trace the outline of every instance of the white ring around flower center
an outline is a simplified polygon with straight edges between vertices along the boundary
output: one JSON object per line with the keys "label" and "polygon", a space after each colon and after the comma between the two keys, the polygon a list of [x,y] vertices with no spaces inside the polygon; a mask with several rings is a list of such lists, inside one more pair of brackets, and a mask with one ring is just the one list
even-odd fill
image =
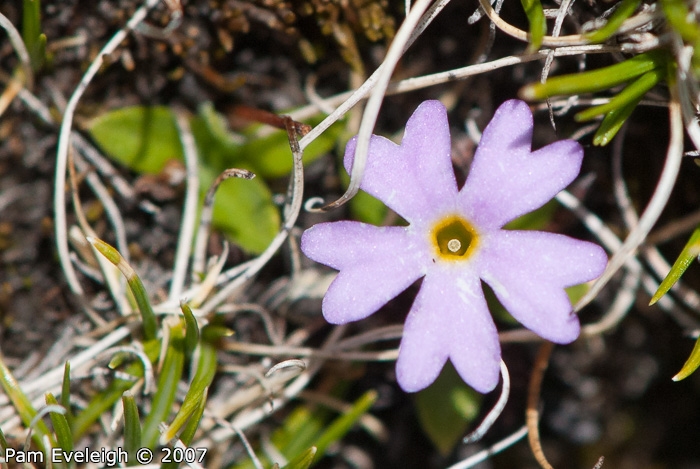
{"label": "white ring around flower center", "polygon": [[447,244],[448,249],[452,252],[454,253],[458,252],[461,248],[461,242],[457,239],[450,239],[448,243]]}

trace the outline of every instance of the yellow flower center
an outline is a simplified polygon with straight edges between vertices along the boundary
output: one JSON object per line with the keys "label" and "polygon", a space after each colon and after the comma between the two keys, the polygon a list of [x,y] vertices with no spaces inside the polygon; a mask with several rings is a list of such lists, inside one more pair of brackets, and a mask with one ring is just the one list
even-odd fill
{"label": "yellow flower center", "polygon": [[465,219],[457,215],[450,215],[443,218],[436,223],[431,231],[431,239],[434,245],[436,254],[440,259],[448,261],[458,261],[468,259],[475,251],[478,241],[478,234],[475,228]]}

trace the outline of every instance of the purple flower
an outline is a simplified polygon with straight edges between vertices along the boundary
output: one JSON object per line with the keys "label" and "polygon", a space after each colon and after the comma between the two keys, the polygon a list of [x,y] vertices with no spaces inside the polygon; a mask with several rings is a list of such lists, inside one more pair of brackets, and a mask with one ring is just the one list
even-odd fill
{"label": "purple flower", "polygon": [[[506,309],[526,327],[549,341],[568,344],[577,338],[581,329],[564,288],[597,278],[604,269],[608,258],[600,246],[553,233],[503,230],[504,224],[545,204],[578,175],[583,155],[581,145],[571,140],[558,141],[534,152],[530,150],[533,127],[532,113],[524,102],[512,99],[499,107],[483,134],[464,187],[459,192],[452,166],[449,126],[445,109],[439,101],[423,102],[409,119],[401,146],[379,136],[371,137],[366,171],[360,187],[386,204],[410,223],[406,226],[379,227],[350,220],[318,224],[303,232],[301,250],[310,258],[340,271],[325,295],[322,306],[324,316],[330,323],[341,324],[366,318],[421,277],[423,282],[406,320],[397,363],[397,380],[406,392],[420,391],[434,381],[449,358],[463,379],[476,390],[483,393],[493,390],[499,379],[500,348],[497,331],[486,304],[481,281],[487,282]],[[349,172],[352,167],[356,144],[355,138],[347,144],[344,165]]]}

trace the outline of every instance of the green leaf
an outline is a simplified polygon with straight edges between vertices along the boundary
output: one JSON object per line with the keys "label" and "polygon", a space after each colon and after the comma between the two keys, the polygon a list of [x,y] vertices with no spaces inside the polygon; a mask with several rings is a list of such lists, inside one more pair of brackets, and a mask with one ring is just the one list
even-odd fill
{"label": "green leaf", "polygon": [[641,75],[656,69],[665,67],[667,53],[658,50],[643,53],[622,62],[603,68],[585,72],[554,77],[550,78],[544,83],[535,83],[527,85],[520,90],[519,94],[523,99],[530,100],[542,99],[558,95],[569,95],[602,91],[627,82]]}
{"label": "green leaf", "polygon": [[114,247],[97,238],[88,237],[88,241],[108,260],[117,267],[124,276],[131,291],[138,305],[142,318],[142,322],[145,340],[151,340],[155,338],[157,333],[157,321],[145,288],[140,278],[134,270]]}
{"label": "green leaf", "polygon": [[617,8],[602,27],[585,35],[586,38],[592,43],[598,43],[603,42],[616,33],[618,29],[626,19],[630,17],[636,10],[641,2],[641,0],[622,0]]}
{"label": "green leaf", "polygon": [[634,110],[641,99],[641,96],[639,99],[607,113],[593,137],[593,144],[597,146],[605,146],[611,141]]}
{"label": "green leaf", "polygon": [[539,50],[546,32],[546,21],[544,11],[542,6],[540,0],[521,0],[521,3],[524,9],[529,22],[530,39],[530,43],[528,47],[528,53],[532,53]]}
{"label": "green leaf", "polygon": [[680,371],[673,377],[673,381],[679,381],[686,378],[694,372],[700,365],[700,339],[698,339],[695,344],[690,356],[685,363]]}
{"label": "green leaf", "polygon": [[305,451],[301,453],[286,465],[283,469],[308,469],[312,464],[317,453],[317,448],[312,446]]}
{"label": "green leaf", "polygon": [[70,424],[72,420],[73,416],[71,408],[70,395],[70,362],[66,361],[64,365],[64,373],[62,382],[62,386],[60,398],[60,402],[62,406],[66,409],[66,417]]}
{"label": "green leaf", "polygon": [[241,180],[234,178],[222,182],[219,187],[216,196],[213,213],[213,223],[215,227],[229,236],[245,250],[258,255],[268,246],[279,230],[280,226],[280,217],[278,209],[272,204],[272,195],[269,189],[261,179]]}
{"label": "green leaf", "polygon": [[[50,417],[57,440],[58,446],[66,453],[73,451],[73,440],[72,431],[65,415],[57,412],[50,412]],[[47,405],[59,405],[59,404],[55,397],[50,393],[46,393],[45,400]]]}
{"label": "green leaf", "polygon": [[128,461],[137,461],[136,454],[138,450],[142,447],[142,431],[138,407],[132,394],[127,391],[122,396],[122,401],[124,412],[124,449],[128,455]]}
{"label": "green leaf", "polygon": [[191,309],[187,303],[181,303],[181,310],[183,313],[185,324],[185,355],[188,360],[194,352],[199,341],[200,335],[198,324],[196,319]]}
{"label": "green leaf", "polygon": [[442,455],[448,455],[457,443],[464,437],[470,424],[479,414],[481,396],[465,384],[459,376],[452,365],[448,362],[434,383],[427,388],[415,394],[414,399],[420,424],[423,430]]}
{"label": "green leaf", "polygon": [[[0,356],[0,384],[16,411],[25,426],[29,427],[37,413],[36,409],[32,406],[31,402],[21,389],[13,375]],[[41,419],[34,426],[32,434],[32,438],[38,447],[46,454],[47,449],[44,444],[44,438],[48,437],[50,442],[54,441],[47,426]]]}
{"label": "green leaf", "polygon": [[690,265],[700,254],[700,224],[691,235],[688,241],[671,268],[669,272],[660,285],[650,301],[650,305],[654,304],[666,294],[678,281]]}
{"label": "green leaf", "polygon": [[665,74],[663,69],[656,69],[644,74],[627,86],[607,103],[589,108],[576,114],[575,118],[578,122],[591,120],[602,114],[606,114],[616,109],[622,108],[629,104],[634,103],[635,107],[644,95],[663,78]]}
{"label": "green leaf", "polygon": [[519,217],[505,225],[504,229],[513,230],[542,230],[548,225],[555,213],[559,207],[559,205],[554,199],[540,208]]}
{"label": "green leaf", "polygon": [[217,363],[216,348],[210,343],[206,342],[202,342],[200,348],[199,359],[196,371],[186,395],[178,412],[172,422],[162,435],[161,442],[165,443],[175,437],[177,433],[184,425],[195,413],[200,406],[214,378],[217,367]]}
{"label": "green leaf", "polygon": [[383,224],[388,212],[388,209],[385,204],[369,194],[363,191],[359,191],[349,202],[351,215],[353,219],[378,226],[384,225]]}
{"label": "green leaf", "polygon": [[[91,399],[83,411],[76,415],[72,423],[72,429],[75,440],[78,440],[105,411],[110,408],[122,397],[124,392],[128,390],[135,384],[135,380],[121,379],[115,379],[109,384],[105,390],[99,393]],[[160,352],[160,340],[151,340],[143,343],[145,353],[151,362],[155,362]],[[134,361],[123,369],[124,374],[138,378],[144,376],[143,364],[139,361]]]}
{"label": "green leaf", "polygon": [[320,457],[325,454],[328,447],[335,442],[340,440],[349,432],[359,419],[363,415],[367,412],[376,401],[378,396],[377,391],[371,390],[366,392],[358,399],[353,404],[351,408],[333,421],[316,440],[314,444],[317,450],[317,455]]}
{"label": "green leaf", "polygon": [[105,113],[94,119],[88,125],[88,129],[92,137],[109,156],[128,167],[138,172],[156,174],[162,170],[166,162],[171,159],[183,159],[182,149],[173,113],[169,108],[162,106],[133,106],[118,109]]}
{"label": "green leaf", "polygon": [[182,324],[170,328],[169,339],[157,384],[157,388],[154,394],[150,412],[145,419],[142,432],[142,442],[144,447],[155,448],[159,438],[159,425],[166,421],[172,409],[175,398],[178,383],[182,375],[184,364],[184,332]]}
{"label": "green leaf", "polygon": [[41,5],[40,0],[23,0],[22,37],[30,57],[32,68],[36,70],[40,69],[44,63],[45,59],[46,43],[46,35],[41,32]]}
{"label": "green leaf", "polygon": [[[275,131],[263,137],[256,137],[255,132],[261,127],[257,124],[249,127],[240,138],[234,138],[226,120],[221,114],[217,113],[209,102],[200,106],[198,115],[192,120],[192,131],[196,138],[203,159],[216,173],[231,167],[245,167],[260,177],[268,179],[286,176],[292,171],[293,161],[289,146],[287,133],[283,130]],[[305,148],[303,155],[304,164],[311,162],[332,149],[336,144],[344,126],[341,121],[332,126]],[[316,125],[322,119],[317,118],[310,120],[310,125]]]}

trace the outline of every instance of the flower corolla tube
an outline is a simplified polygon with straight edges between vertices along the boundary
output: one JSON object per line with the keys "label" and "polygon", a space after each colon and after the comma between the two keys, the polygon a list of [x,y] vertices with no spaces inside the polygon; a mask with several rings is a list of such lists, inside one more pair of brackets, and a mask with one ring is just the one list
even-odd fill
{"label": "flower corolla tube", "polygon": [[[481,282],[488,284],[500,302],[520,323],[546,340],[563,344],[572,342],[580,334],[580,325],[564,288],[596,279],[606,267],[607,255],[598,245],[553,233],[502,229],[509,222],[544,205],[578,176],[583,156],[582,147],[573,140],[561,140],[532,152],[533,117],[527,105],[520,100],[503,102],[483,132],[464,186],[459,191],[451,161],[451,142],[446,110],[439,101],[424,101],[409,119],[400,146],[381,136],[372,135],[361,189],[382,201],[408,222],[408,226],[378,226],[352,221],[320,223],[303,232],[300,248],[309,258],[339,271],[324,297],[321,311],[328,322],[339,325],[366,318],[419,279],[423,281],[405,322],[396,367],[398,384],[407,392],[419,391],[434,382],[448,358],[464,381],[480,393],[492,391],[499,382],[500,347],[497,330],[488,309]],[[355,137],[347,144],[344,161],[347,172],[352,168],[356,144]]]}

